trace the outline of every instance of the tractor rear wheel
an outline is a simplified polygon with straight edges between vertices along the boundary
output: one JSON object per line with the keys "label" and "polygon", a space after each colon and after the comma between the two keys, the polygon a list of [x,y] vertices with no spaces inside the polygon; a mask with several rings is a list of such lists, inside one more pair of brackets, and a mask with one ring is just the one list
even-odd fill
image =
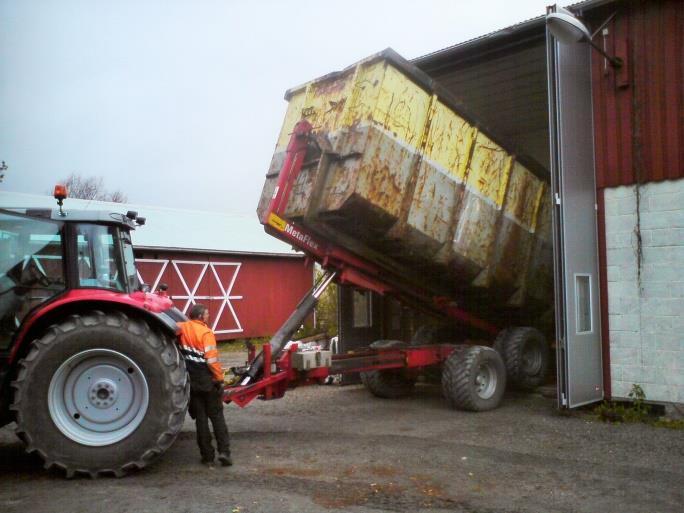
{"label": "tractor rear wheel", "polygon": [[27,356],[21,361],[17,378],[13,383],[15,391],[12,409],[16,411],[17,433],[27,445],[27,451],[41,455],[47,469],[54,468],[62,469],[69,478],[76,474],[121,476],[132,470],[143,468],[153,461],[172,444],[183,424],[189,396],[189,383],[184,363],[173,341],[141,320],[118,312],[106,313],[94,311],[83,315],[71,315],[65,321],[49,328],[43,336],[34,342]]}
{"label": "tractor rear wheel", "polygon": [[452,408],[473,411],[484,411],[496,408],[500,403],[505,391],[506,381],[506,373],[504,364],[499,354],[493,349],[483,346],[458,345],[445,361],[443,366],[442,381],[442,389],[444,397]]}

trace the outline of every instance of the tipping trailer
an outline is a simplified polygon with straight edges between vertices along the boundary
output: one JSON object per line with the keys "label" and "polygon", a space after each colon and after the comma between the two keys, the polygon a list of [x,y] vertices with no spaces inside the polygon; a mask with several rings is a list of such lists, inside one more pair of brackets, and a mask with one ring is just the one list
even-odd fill
{"label": "tipping trailer", "polygon": [[[549,188],[540,165],[506,145],[428,77],[389,48],[340,71],[287,91],[288,108],[257,211],[266,231],[300,249],[331,273],[324,279],[388,295],[461,328],[456,338],[419,340],[420,345],[394,340],[380,340],[353,354],[311,356],[284,344],[314,306],[322,287],[315,288],[261,354],[251,354],[248,371],[238,386],[227,388],[225,398],[242,406],[255,397],[280,397],[288,386],[320,380],[330,374],[359,371],[365,385],[378,397],[399,397],[410,392],[418,374],[433,366],[441,367],[443,393],[453,407],[480,411],[497,407],[507,382],[526,389],[543,383],[548,369],[549,349],[543,332],[549,330],[545,320],[553,317]],[[472,340],[485,340],[488,345],[473,345]]]}

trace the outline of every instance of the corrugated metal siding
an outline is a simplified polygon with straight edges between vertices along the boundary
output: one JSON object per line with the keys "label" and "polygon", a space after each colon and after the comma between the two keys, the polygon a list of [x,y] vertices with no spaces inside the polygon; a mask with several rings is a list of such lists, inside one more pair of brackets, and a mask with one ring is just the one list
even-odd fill
{"label": "corrugated metal siding", "polygon": [[210,309],[212,327],[218,340],[271,336],[290,315],[303,295],[311,288],[313,276],[312,266],[302,258],[220,255],[197,252],[145,251],[137,250],[136,262],[141,279],[152,287],[164,282],[169,286],[168,293],[177,307],[185,312],[195,303],[206,304]]}
{"label": "corrugated metal siding", "polygon": [[[603,56],[593,52],[592,73],[594,98],[597,188],[601,188],[684,177],[684,3],[680,0],[635,0],[617,3],[618,14],[608,26],[609,34],[605,41],[607,51],[625,60],[624,67],[616,72],[605,68]],[[595,27],[612,12],[613,6],[591,14],[590,20]],[[600,45],[603,38],[599,33],[594,40]]]}

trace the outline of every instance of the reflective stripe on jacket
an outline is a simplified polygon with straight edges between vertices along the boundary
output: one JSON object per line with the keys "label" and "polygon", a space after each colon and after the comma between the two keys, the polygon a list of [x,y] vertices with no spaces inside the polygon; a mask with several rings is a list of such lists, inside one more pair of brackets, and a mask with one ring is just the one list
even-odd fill
{"label": "reflective stripe on jacket", "polygon": [[217,343],[213,331],[202,321],[198,319],[185,322],[177,323],[181,331],[179,344],[181,353],[186,361],[206,365],[212,376],[212,379],[216,381],[223,381],[224,377],[222,367],[218,357]]}

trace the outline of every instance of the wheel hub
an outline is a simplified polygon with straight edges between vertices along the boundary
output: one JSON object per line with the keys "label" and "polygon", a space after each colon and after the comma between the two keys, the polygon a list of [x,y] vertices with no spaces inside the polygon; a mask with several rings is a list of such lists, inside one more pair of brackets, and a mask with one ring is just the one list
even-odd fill
{"label": "wheel hub", "polygon": [[115,383],[108,379],[101,379],[91,387],[88,395],[90,402],[90,404],[97,408],[107,408],[113,405],[116,401],[118,397],[118,389]]}
{"label": "wheel hub", "polygon": [[483,399],[488,399],[493,396],[496,390],[497,382],[497,374],[491,363],[485,362],[478,367],[475,377],[475,389],[478,396]]}
{"label": "wheel hub", "polygon": [[142,421],[148,408],[149,392],[147,381],[137,364],[127,356],[119,352],[106,349],[92,349],[77,353],[63,363],[53,375],[48,392],[48,404],[51,417],[58,429],[67,437],[81,444],[93,446],[102,446],[118,442],[133,433]]}
{"label": "wheel hub", "polygon": [[537,375],[541,371],[542,365],[542,354],[534,344],[528,343],[523,347],[522,364],[524,374],[532,376]]}

